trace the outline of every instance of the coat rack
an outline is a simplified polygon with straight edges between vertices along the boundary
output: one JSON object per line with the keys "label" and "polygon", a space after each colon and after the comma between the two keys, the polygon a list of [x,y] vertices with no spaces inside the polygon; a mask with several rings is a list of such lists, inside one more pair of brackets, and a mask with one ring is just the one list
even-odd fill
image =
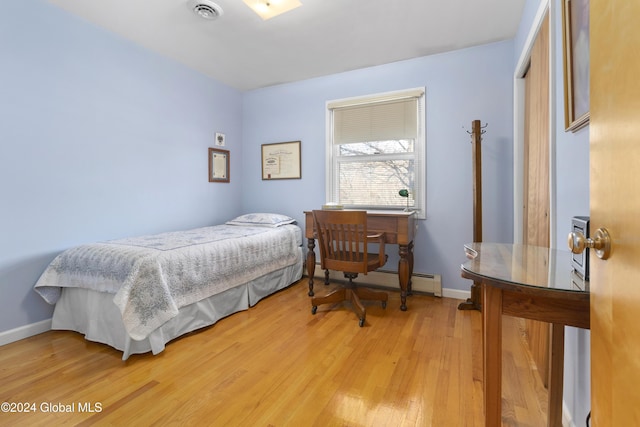
{"label": "coat rack", "polygon": [[[482,127],[479,119],[472,122],[472,131],[467,131],[471,136],[472,151],[473,195],[473,242],[482,242],[482,194],[481,161],[481,146],[482,136],[486,131],[487,123]],[[458,309],[463,310],[481,310],[480,287],[480,283],[474,281],[471,287],[471,297],[459,304]]]}

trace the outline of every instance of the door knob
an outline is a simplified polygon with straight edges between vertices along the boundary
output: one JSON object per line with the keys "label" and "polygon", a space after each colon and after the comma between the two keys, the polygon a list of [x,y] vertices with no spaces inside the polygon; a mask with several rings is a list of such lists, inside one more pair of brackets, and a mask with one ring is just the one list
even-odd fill
{"label": "door knob", "polygon": [[606,228],[599,228],[594,234],[593,239],[584,236],[584,234],[580,232],[571,232],[568,236],[568,245],[571,251],[576,254],[582,253],[586,248],[590,248],[594,249],[597,256],[605,261],[610,256],[611,248],[611,241],[609,233]]}

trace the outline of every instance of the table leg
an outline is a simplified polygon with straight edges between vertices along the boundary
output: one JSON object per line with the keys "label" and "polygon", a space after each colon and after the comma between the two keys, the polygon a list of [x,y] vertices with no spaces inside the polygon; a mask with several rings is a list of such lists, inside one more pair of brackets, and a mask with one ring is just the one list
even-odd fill
{"label": "table leg", "polygon": [[408,287],[407,289],[408,295],[412,295],[412,279],[414,264],[414,253],[413,251],[414,245],[412,241],[408,246],[408,254],[409,268]]}
{"label": "table leg", "polygon": [[399,253],[400,257],[398,265],[399,284],[401,291],[401,304],[400,308],[403,312],[407,310],[406,299],[407,295],[410,290],[410,282],[413,266],[413,261],[412,244],[410,245],[399,245]]}
{"label": "table leg", "polygon": [[470,291],[471,297],[466,300],[467,301],[461,302],[458,306],[458,310],[476,310],[481,311],[482,307],[480,301],[480,290],[481,284],[474,281],[470,287]]}
{"label": "table leg", "polygon": [[488,285],[482,285],[483,299],[483,308],[482,315],[483,333],[484,379],[484,394],[485,426],[501,426],[501,402],[502,368],[502,290]]}
{"label": "table leg", "polygon": [[550,367],[548,389],[548,426],[562,426],[563,379],[564,357],[564,325],[560,324],[551,324],[551,340]]}
{"label": "table leg", "polygon": [[314,296],[313,286],[314,284],[313,278],[315,273],[315,250],[314,252],[315,244],[315,238],[308,238],[308,250],[306,260],[306,266],[308,277],[308,285],[309,289],[308,296]]}

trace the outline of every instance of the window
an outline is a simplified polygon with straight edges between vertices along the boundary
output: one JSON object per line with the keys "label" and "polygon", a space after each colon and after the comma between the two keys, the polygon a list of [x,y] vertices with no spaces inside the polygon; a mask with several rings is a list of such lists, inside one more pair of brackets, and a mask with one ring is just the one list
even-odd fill
{"label": "window", "polygon": [[[425,92],[423,88],[380,94],[364,97],[327,102],[327,167],[329,172],[327,176],[327,201],[336,202],[348,208],[367,209],[393,209],[402,210],[408,208],[418,211],[418,218],[425,218],[425,174],[424,167],[425,145]],[[403,189],[409,190],[409,197],[401,197],[398,192]]]}

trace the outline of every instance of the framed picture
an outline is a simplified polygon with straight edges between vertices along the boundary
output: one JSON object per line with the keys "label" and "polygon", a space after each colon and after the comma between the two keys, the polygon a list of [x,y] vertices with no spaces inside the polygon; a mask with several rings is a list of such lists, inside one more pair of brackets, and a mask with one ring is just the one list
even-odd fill
{"label": "framed picture", "polygon": [[230,154],[228,150],[213,148],[208,148],[209,156],[209,182],[222,182],[226,183],[230,182],[229,172],[230,170]]}
{"label": "framed picture", "polygon": [[563,50],[565,105],[565,130],[574,132],[588,124],[589,120],[589,68],[590,64],[589,55],[589,0],[562,0],[563,36]]}
{"label": "framed picture", "polygon": [[291,179],[301,179],[301,141],[293,141],[291,142],[275,143],[262,145],[262,180]]}

